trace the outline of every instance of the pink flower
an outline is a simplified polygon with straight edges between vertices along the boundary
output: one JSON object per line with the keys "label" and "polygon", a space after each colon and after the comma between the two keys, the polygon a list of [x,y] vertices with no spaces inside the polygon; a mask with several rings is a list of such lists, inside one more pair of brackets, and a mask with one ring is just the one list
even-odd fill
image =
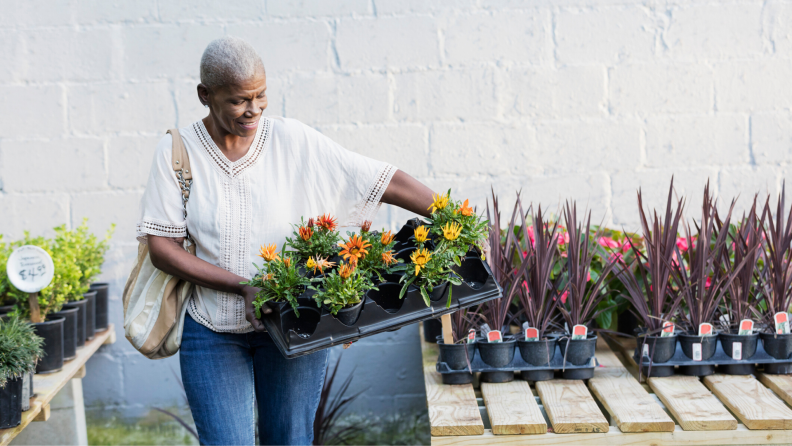
{"label": "pink flower", "polygon": [[632,249],[629,241],[625,241],[621,248],[624,253],[628,252]]}
{"label": "pink flower", "polygon": [[522,252],[523,258],[527,257],[527,250],[525,250]]}
{"label": "pink flower", "polygon": [[620,252],[614,252],[616,253],[612,253],[609,258],[609,261],[615,261],[620,262],[624,260],[623,258],[623,254]]}
{"label": "pink flower", "polygon": [[533,226],[529,226],[527,229],[527,232],[532,245],[533,246],[535,246],[535,239],[534,232],[534,228]]}
{"label": "pink flower", "polygon": [[568,296],[568,291],[565,291],[561,296],[561,300],[563,304],[565,304],[567,300]]}
{"label": "pink flower", "polygon": [[565,232],[561,232],[556,235],[558,241],[558,245],[559,247],[564,245],[568,243],[570,240],[569,234]]}
{"label": "pink flower", "polygon": [[707,277],[705,284],[705,288],[710,288],[711,284],[711,277]]}
{"label": "pink flower", "polygon": [[604,237],[604,236],[599,238],[598,243],[602,246],[606,248],[616,248],[620,246],[619,242],[616,241],[609,237]]}
{"label": "pink flower", "polygon": [[[686,251],[690,248],[687,237],[678,237],[676,241],[676,244],[682,253]],[[690,242],[695,242],[696,238],[697,237],[692,237]]]}
{"label": "pink flower", "polygon": [[587,282],[590,282],[592,280],[591,277],[590,271],[588,271],[587,274]]}

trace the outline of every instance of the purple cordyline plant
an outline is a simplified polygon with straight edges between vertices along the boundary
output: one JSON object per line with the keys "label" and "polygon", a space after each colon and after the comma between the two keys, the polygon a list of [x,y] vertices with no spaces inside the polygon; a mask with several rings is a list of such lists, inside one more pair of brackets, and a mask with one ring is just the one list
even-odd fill
{"label": "purple cordyline plant", "polygon": [[459,310],[451,315],[452,327],[452,335],[454,343],[465,342],[470,329],[474,329],[480,326],[483,322],[483,317],[479,312],[479,307],[476,306]]}
{"label": "purple cordyline plant", "polygon": [[[765,224],[767,209],[763,211],[761,217],[757,217],[757,197],[755,196],[750,211],[743,215],[741,223],[734,233],[730,235],[733,261],[727,248],[724,252],[723,264],[727,272],[733,272],[737,266],[744,262],[744,267],[736,271],[734,279],[729,286],[721,311],[725,317],[721,321],[721,328],[727,332],[738,333],[740,320],[751,319],[761,320],[762,316],[757,306],[761,297],[761,278],[757,272],[757,266],[762,251],[762,229]],[[716,210],[715,217],[723,231],[729,226],[721,221]]]}
{"label": "purple cordyline plant", "polygon": [[696,225],[697,232],[695,239],[688,224],[682,224],[687,242],[687,269],[684,264],[682,251],[676,245],[675,250],[677,261],[671,261],[673,280],[687,307],[687,314],[680,314],[680,321],[690,334],[696,333],[701,323],[713,323],[715,315],[723,298],[736,277],[748,261],[745,258],[727,272],[724,262],[724,256],[727,256],[726,247],[728,239],[728,230],[733,209],[735,204],[734,199],[720,228],[716,227],[715,206],[709,191],[709,181],[705,187],[700,225]]}
{"label": "purple cordyline plant", "polygon": [[[610,258],[605,264],[598,279],[593,284],[589,284],[591,263],[595,253],[595,243],[589,235],[591,231],[590,221],[591,217],[590,211],[587,213],[585,227],[577,221],[576,204],[567,202],[564,211],[564,216],[569,238],[566,263],[567,287],[568,297],[565,304],[559,304],[558,309],[566,322],[570,331],[574,325],[586,325],[591,321],[602,311],[597,309],[599,303],[605,298],[606,294],[601,292],[606,278],[616,262],[616,258]],[[598,240],[600,235],[598,231],[593,239]]]}
{"label": "purple cordyline plant", "polygon": [[487,201],[487,215],[489,222],[489,238],[490,254],[488,260],[494,278],[504,291],[503,297],[491,300],[486,303],[481,313],[482,320],[486,322],[492,330],[500,330],[506,325],[510,324],[514,316],[509,310],[511,301],[520,285],[515,279],[515,272],[514,259],[521,259],[521,247],[515,235],[515,226],[517,218],[519,199],[515,204],[509,224],[505,234],[505,239],[501,242],[501,214],[498,201],[493,188],[492,192],[493,204],[493,213],[490,213],[489,203]]}
{"label": "purple cordyline plant", "polygon": [[561,298],[560,280],[552,281],[551,276],[555,264],[559,257],[557,246],[558,240],[556,234],[557,222],[550,227],[546,222],[540,205],[536,213],[531,213],[533,223],[532,228],[527,225],[521,203],[518,196],[518,203],[522,220],[523,241],[525,242],[525,253],[522,263],[527,266],[520,268],[523,272],[517,281],[522,282],[518,289],[518,296],[522,307],[521,310],[524,314],[530,326],[538,330],[539,339],[543,339],[548,327],[552,325],[554,319],[557,314],[556,307]]}
{"label": "purple cordyline plant", "polygon": [[682,199],[678,200],[675,209],[672,202],[673,190],[673,177],[672,178],[666,209],[663,219],[654,211],[651,226],[644,209],[641,189],[637,192],[641,224],[646,255],[629,238],[630,248],[634,255],[633,265],[627,265],[621,258],[615,268],[616,276],[626,289],[625,297],[632,305],[632,310],[646,330],[646,334],[652,335],[660,332],[664,322],[669,321],[677,314],[682,301],[682,296],[670,286],[670,278],[675,254],[676,240],[684,203]]}
{"label": "purple cordyline plant", "polygon": [[766,311],[762,318],[766,325],[772,330],[774,323],[773,317],[776,313],[789,311],[792,300],[792,206],[784,219],[785,201],[785,185],[784,183],[774,215],[770,206],[770,197],[766,200],[764,212],[767,216],[767,224],[763,229],[763,233],[766,239],[763,255],[765,263],[764,268],[761,273],[761,282],[766,304]]}

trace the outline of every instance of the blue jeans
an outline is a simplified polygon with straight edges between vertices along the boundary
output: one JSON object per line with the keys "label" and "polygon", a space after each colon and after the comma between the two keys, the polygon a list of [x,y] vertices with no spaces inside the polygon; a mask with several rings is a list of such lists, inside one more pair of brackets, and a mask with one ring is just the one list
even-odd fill
{"label": "blue jeans", "polygon": [[328,355],[327,350],[289,360],[282,356],[269,334],[253,332],[241,334],[215,332],[196,322],[186,314],[180,355],[181,375],[201,444],[255,445],[256,411],[258,407],[258,422],[259,441],[261,445],[311,444],[313,440],[313,424],[323,385]]}

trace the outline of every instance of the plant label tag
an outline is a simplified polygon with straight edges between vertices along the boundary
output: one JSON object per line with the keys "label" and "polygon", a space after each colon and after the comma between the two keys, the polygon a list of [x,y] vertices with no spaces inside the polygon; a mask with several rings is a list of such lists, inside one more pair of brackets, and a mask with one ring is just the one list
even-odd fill
{"label": "plant label tag", "polygon": [[776,330],[776,334],[789,334],[790,330],[788,317],[788,313],[784,312],[779,312],[774,315],[775,326]]}
{"label": "plant label tag", "polygon": [[491,330],[488,324],[485,323],[481,325],[480,330],[483,337],[487,337],[488,334]]}
{"label": "plant label tag", "polygon": [[538,329],[534,328],[526,328],[525,333],[525,340],[528,341],[537,341],[539,340],[538,333]]}
{"label": "plant label tag", "polygon": [[702,361],[702,344],[700,343],[693,343],[692,346],[692,351],[693,361]]}
{"label": "plant label tag", "polygon": [[707,323],[702,323],[701,325],[700,323],[698,335],[701,336],[709,336],[713,334],[713,327],[711,324]]}
{"label": "plant label tag", "polygon": [[502,333],[498,330],[493,330],[489,332],[488,331],[487,336],[488,342],[493,343],[501,343],[503,339],[502,338]]}
{"label": "plant label tag", "polygon": [[475,338],[476,334],[475,329],[471,328],[468,333],[467,338],[467,343],[471,343],[475,342]]}
{"label": "plant label tag", "polygon": [[583,340],[586,338],[587,334],[587,327],[584,325],[574,325],[573,328],[571,340]]}
{"label": "plant label tag", "polygon": [[644,343],[642,351],[642,356],[647,357],[649,357],[649,345]]}
{"label": "plant label tag", "polygon": [[740,322],[739,330],[738,334],[741,335],[751,335],[753,330],[753,326],[754,324],[752,320],[745,319]]}
{"label": "plant label tag", "polygon": [[34,293],[40,291],[49,285],[54,276],[54,264],[49,254],[40,247],[31,245],[25,245],[14,250],[8,258],[6,269],[9,281],[18,289],[26,293]]}
{"label": "plant label tag", "polygon": [[742,360],[742,342],[732,343],[732,359],[735,360]]}
{"label": "plant label tag", "polygon": [[674,331],[675,327],[674,323],[670,322],[664,322],[662,331],[661,332],[661,337],[670,337],[674,335]]}

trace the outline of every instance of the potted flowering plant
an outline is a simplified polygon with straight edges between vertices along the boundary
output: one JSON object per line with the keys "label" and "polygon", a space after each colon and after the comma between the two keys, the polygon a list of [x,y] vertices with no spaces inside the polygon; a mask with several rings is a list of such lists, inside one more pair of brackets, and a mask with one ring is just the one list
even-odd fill
{"label": "potted flowering plant", "polygon": [[24,378],[34,371],[38,360],[43,355],[42,348],[42,339],[34,333],[33,327],[15,315],[9,317],[0,319],[0,429],[6,429],[19,425],[21,421],[21,414],[24,404],[23,397],[26,393],[23,388]]}
{"label": "potted flowering plant", "polygon": [[325,214],[316,218],[309,218],[306,223],[302,218],[300,224],[294,227],[293,236],[286,239],[286,246],[290,247],[296,254],[296,259],[301,263],[306,263],[311,257],[315,260],[319,258],[331,259],[338,254],[338,242],[342,239],[337,231],[338,224],[336,219],[329,214]]}
{"label": "potted flowering plant", "polygon": [[[414,285],[419,291],[427,306],[431,306],[431,302],[441,300],[448,290],[448,298],[446,306],[450,308],[452,295],[449,283],[455,285],[462,285],[462,280],[451,267],[460,262],[456,251],[449,249],[451,245],[442,244],[432,251],[426,246],[429,239],[429,229],[422,225],[415,228],[414,233],[417,248],[410,253],[411,267],[407,268],[406,273],[400,280],[403,285],[398,298],[402,299],[410,286]],[[449,230],[443,235],[449,239],[454,238],[459,234],[453,230]]]}
{"label": "potted flowering plant", "polygon": [[[433,204],[429,209],[432,215],[427,219],[431,224],[431,230],[438,242],[438,248],[442,245],[446,245],[448,250],[454,255],[455,262],[459,266],[461,261],[472,247],[476,247],[483,253],[483,242],[488,237],[489,224],[475,213],[469,205],[469,200],[462,201],[455,201],[450,198],[451,189],[444,195],[434,196]],[[453,234],[452,239],[447,236]]]}
{"label": "potted flowering plant", "polygon": [[313,286],[309,288],[317,292],[313,295],[318,307],[323,307],[342,323],[348,326],[352,325],[357,321],[365,301],[365,295],[368,290],[376,290],[370,279],[353,262],[347,263],[341,262],[339,268],[326,274],[320,287]]}
{"label": "potted flowering plant", "polygon": [[371,221],[367,221],[363,224],[359,235],[348,233],[348,241],[339,245],[342,249],[339,254],[346,260],[357,262],[358,268],[377,277],[378,282],[388,282],[388,276],[405,270],[406,266],[403,260],[395,257],[394,246],[396,245],[395,238],[391,231],[370,232]]}
{"label": "potted flowering plant", "polygon": [[312,281],[300,273],[297,263],[289,254],[277,254],[275,244],[270,245],[261,247],[259,256],[263,258],[265,262],[264,268],[260,268],[256,265],[258,272],[251,280],[243,283],[260,289],[253,302],[257,318],[261,318],[261,307],[268,302],[273,302],[284,305],[289,304],[294,311],[295,316],[299,317],[297,298]]}

